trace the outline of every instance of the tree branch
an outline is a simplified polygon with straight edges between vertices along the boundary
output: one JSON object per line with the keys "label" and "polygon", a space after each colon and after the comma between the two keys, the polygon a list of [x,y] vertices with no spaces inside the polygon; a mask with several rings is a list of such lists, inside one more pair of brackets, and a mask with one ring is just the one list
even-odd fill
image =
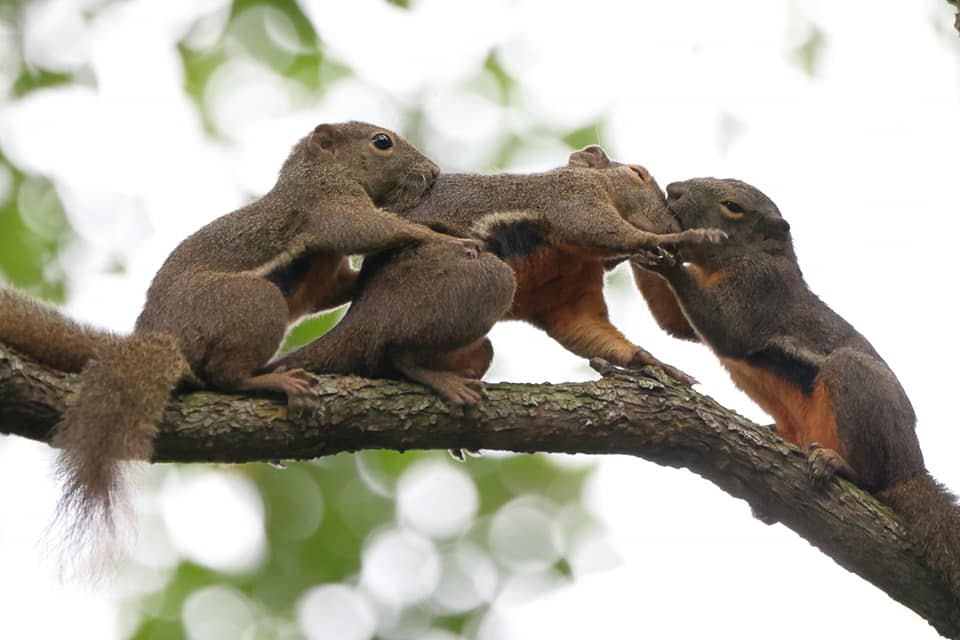
{"label": "tree branch", "polygon": [[[632,455],[673,467],[686,467],[747,502],[768,521],[780,521],[847,569],[864,578],[929,621],[943,636],[960,638],[960,599],[917,556],[903,527],[889,511],[868,494],[844,481],[831,482],[824,492],[813,491],[807,482],[804,454],[767,428],[757,426],[700,394],[663,378],[646,377],[609,368],[597,382],[552,385],[498,384],[488,386],[489,397],[481,406],[465,411],[451,409],[421,387],[405,383],[345,377],[318,377],[316,392],[321,408],[314,416],[290,416],[285,406],[271,399],[198,392],[174,397],[164,413],[154,461],[223,462],[311,458],[362,449],[491,449],[520,452],[551,452]],[[47,442],[79,377],[48,370],[0,345],[0,431]]]}

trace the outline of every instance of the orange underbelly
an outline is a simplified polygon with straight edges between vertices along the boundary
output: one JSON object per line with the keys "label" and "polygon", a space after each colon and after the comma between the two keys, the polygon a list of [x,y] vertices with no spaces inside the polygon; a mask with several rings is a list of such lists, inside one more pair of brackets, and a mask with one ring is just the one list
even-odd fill
{"label": "orange underbelly", "polygon": [[779,435],[801,447],[816,442],[845,456],[845,452],[838,438],[834,409],[822,381],[818,377],[814,382],[812,393],[806,394],[800,388],[767,370],[736,359],[721,358],[721,362],[728,371],[735,384],[775,420]]}
{"label": "orange underbelly", "polygon": [[545,313],[584,297],[585,292],[595,289],[603,289],[603,266],[601,260],[578,248],[561,245],[546,248],[520,260],[510,262],[518,282],[513,304],[507,315],[509,319],[531,320]]}
{"label": "orange underbelly", "polygon": [[311,259],[308,267],[302,279],[287,298],[288,310],[288,320],[292,321],[318,308],[323,308],[327,306],[327,294],[335,288],[337,275],[340,270],[349,268],[349,263],[347,258],[341,255],[329,254],[319,254]]}

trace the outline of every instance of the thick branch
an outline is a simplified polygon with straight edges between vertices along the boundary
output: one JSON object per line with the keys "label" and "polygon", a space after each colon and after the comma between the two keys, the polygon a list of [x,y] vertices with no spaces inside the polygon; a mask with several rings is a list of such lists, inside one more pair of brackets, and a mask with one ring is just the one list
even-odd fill
{"label": "thick branch", "polygon": [[[635,455],[668,466],[689,468],[734,496],[748,501],[755,511],[788,526],[848,570],[854,572],[918,613],[947,637],[960,637],[960,600],[918,558],[902,526],[883,505],[847,482],[832,482],[824,492],[813,491],[807,482],[803,453],[771,432],[720,406],[710,398],[666,381],[611,370],[597,382],[551,385],[505,384],[488,385],[489,400],[465,412],[451,409],[417,385],[346,377],[320,377],[316,389],[322,410],[311,416],[290,416],[285,406],[271,399],[220,395],[204,392],[178,396],[167,406],[156,447],[156,461],[205,461],[228,462],[310,458],[361,449],[493,449],[519,452],[612,453]],[[0,431],[46,442],[69,397],[77,387],[78,377],[49,371],[0,346]]]}

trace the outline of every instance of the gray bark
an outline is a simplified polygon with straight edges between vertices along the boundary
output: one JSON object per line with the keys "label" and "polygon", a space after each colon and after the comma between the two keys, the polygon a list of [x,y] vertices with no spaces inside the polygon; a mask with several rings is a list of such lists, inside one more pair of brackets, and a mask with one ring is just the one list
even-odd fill
{"label": "gray bark", "polygon": [[[488,384],[489,398],[478,407],[466,410],[452,409],[421,387],[407,383],[326,376],[317,378],[316,392],[319,410],[309,415],[291,415],[286,406],[269,397],[247,397],[200,392],[174,396],[166,409],[156,445],[155,461],[200,462],[237,462],[311,458],[362,449],[482,449],[521,452],[551,452],[632,455],[664,465],[690,469],[737,498],[746,500],[765,521],[780,521],[840,564],[921,615],[946,637],[960,638],[960,594],[953,593],[917,554],[906,531],[894,515],[870,495],[842,480],[833,481],[822,491],[814,491],[807,481],[804,454],[766,427],[760,427],[697,392],[666,379],[606,368],[600,381],[554,385]],[[79,377],[48,370],[0,345],[0,431],[46,442],[77,385]]]}

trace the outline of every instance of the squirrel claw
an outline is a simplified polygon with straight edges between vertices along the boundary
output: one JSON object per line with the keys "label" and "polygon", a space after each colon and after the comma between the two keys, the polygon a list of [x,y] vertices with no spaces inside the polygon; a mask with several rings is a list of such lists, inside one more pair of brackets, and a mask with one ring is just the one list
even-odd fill
{"label": "squirrel claw", "polygon": [[314,397],[311,392],[314,380],[310,374],[304,370],[299,368],[292,369],[278,368],[274,373],[278,376],[282,390],[287,394],[288,408],[301,412],[312,405]]}
{"label": "squirrel claw", "polygon": [[602,376],[605,377],[616,373],[620,369],[605,359],[598,357],[594,357],[589,359],[588,363],[591,368]]}
{"label": "squirrel claw", "polygon": [[677,368],[658,360],[647,351],[639,348],[626,366],[630,369],[641,369],[646,366],[650,366],[660,368],[668,376],[688,387],[698,384],[698,380]]}
{"label": "squirrel claw", "polygon": [[728,239],[728,234],[720,229],[712,228],[706,228],[704,229],[693,229],[682,231],[677,242],[671,243],[675,246],[699,246],[713,244],[718,244]]}
{"label": "squirrel claw", "polygon": [[435,389],[438,393],[455,406],[476,406],[486,395],[482,381],[474,379],[467,379],[452,375],[443,381],[443,384]]}
{"label": "squirrel claw", "polygon": [[484,249],[484,243],[478,239],[472,238],[457,238],[455,243],[462,247],[467,257],[472,259],[477,258]]}
{"label": "squirrel claw", "polygon": [[845,466],[843,459],[834,451],[825,448],[820,444],[815,442],[808,445],[805,449],[807,460],[807,476],[812,486],[817,489],[823,489],[828,482]]}
{"label": "squirrel claw", "polygon": [[655,250],[647,250],[641,251],[630,257],[630,261],[638,266],[645,268],[670,267],[676,266],[677,262],[676,255],[657,246]]}

